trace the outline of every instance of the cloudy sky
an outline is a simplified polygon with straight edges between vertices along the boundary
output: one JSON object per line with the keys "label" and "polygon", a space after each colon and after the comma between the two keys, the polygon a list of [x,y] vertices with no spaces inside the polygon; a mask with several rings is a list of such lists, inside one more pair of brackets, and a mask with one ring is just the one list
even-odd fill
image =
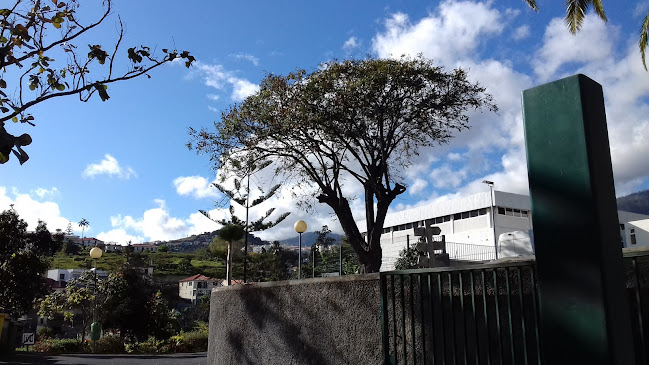
{"label": "cloudy sky", "polygon": [[[33,229],[40,218],[52,229],[66,227],[70,221],[79,234],[78,222],[85,217],[91,224],[84,234],[119,243],[168,240],[219,228],[201,215],[199,209],[211,210],[214,217],[228,216],[213,203],[222,199],[210,185],[215,175],[208,158],[187,150],[187,128],[208,126],[220,117],[220,111],[254,93],[266,72],[285,74],[297,68],[315,69],[319,64],[336,58],[391,57],[420,54],[447,68],[467,68],[471,80],[482,83],[495,98],[500,112],[471,115],[471,130],[458,134],[450,144],[424,151],[403,176],[408,189],[392,206],[393,211],[488,189],[481,180],[493,180],[498,190],[527,194],[527,176],[520,96],[524,89],[581,72],[603,84],[617,194],[622,195],[649,188],[649,73],[643,69],[637,47],[639,25],[649,9],[649,1],[604,2],[609,20],[606,24],[589,13],[578,36],[569,35],[562,21],[564,9],[560,2],[540,2],[540,14],[528,9],[523,0],[415,2],[411,1],[248,1],[244,2],[196,1],[179,9],[178,2],[115,0],[114,9],[126,25],[124,44],[190,50],[198,62],[190,69],[171,64],[153,72],[151,79],[138,79],[109,87],[110,101],[81,103],[74,99],[55,99],[31,109],[38,126],[7,125],[10,134],[30,133],[35,141],[26,149],[32,158],[22,167],[14,159],[0,168],[0,210],[13,206]],[[292,214],[283,224],[259,235],[270,240],[293,236],[292,223],[302,218],[312,231],[327,223],[333,231],[341,231],[330,209],[321,206],[310,212],[298,210],[288,185],[274,201],[250,214],[253,218],[271,206]],[[108,44],[116,39],[115,16],[89,38],[87,42]],[[269,186],[280,181],[261,176],[252,178],[252,185]],[[79,15],[92,16],[100,1],[83,1],[86,10]],[[357,198],[351,205],[359,220],[363,220],[361,203]],[[351,196],[360,197],[358,187],[350,184],[345,187]]]}

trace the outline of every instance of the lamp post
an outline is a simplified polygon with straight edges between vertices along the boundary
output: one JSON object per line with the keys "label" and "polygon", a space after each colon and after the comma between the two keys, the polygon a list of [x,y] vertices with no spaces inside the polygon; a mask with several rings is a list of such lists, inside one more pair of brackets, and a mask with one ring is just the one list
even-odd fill
{"label": "lamp post", "polygon": [[93,342],[93,353],[94,351],[96,342],[99,338],[99,334],[101,330],[100,326],[97,322],[97,301],[96,297],[97,279],[97,260],[102,256],[103,252],[99,247],[93,247],[89,253],[94,262],[94,275],[93,298],[93,322],[91,326],[91,338]]}
{"label": "lamp post", "polygon": [[302,241],[301,239],[302,233],[306,232],[307,226],[306,222],[300,220],[295,223],[294,228],[297,233],[299,233],[299,241],[298,262],[298,279],[301,279],[301,262],[302,264],[301,253]]}
{"label": "lamp post", "polygon": [[481,182],[489,186],[490,190],[491,212],[492,227],[493,231],[494,242],[495,254],[495,258],[498,259],[498,243],[496,233],[495,211],[494,206],[494,182],[488,180],[484,180]]}

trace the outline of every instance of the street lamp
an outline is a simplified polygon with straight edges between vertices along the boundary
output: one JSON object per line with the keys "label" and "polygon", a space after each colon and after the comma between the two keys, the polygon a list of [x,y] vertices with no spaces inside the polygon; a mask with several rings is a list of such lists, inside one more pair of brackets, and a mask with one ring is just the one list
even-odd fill
{"label": "street lamp", "polygon": [[494,182],[488,180],[484,180],[481,182],[489,186],[490,190],[491,212],[491,217],[493,233],[494,240],[495,254],[495,258],[498,259],[498,243],[496,235],[495,209],[494,208]]}
{"label": "street lamp", "polygon": [[93,322],[91,326],[91,338],[93,341],[93,351],[94,349],[94,345],[99,338],[99,334],[101,330],[100,326],[97,322],[97,300],[96,296],[97,280],[97,259],[101,258],[103,251],[98,247],[93,247],[89,253],[94,262],[94,275],[93,298]]}
{"label": "street lamp", "polygon": [[300,220],[295,223],[294,228],[297,233],[299,233],[299,241],[298,262],[298,279],[301,279],[301,253],[302,241],[301,237],[304,232],[306,231],[307,227],[307,226],[306,222]]}

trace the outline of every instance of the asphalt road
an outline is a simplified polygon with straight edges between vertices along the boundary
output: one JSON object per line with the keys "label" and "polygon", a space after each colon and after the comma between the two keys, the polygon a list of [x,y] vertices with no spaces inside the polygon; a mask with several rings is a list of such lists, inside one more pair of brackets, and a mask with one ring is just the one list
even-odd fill
{"label": "asphalt road", "polygon": [[186,365],[207,365],[207,356],[205,352],[200,353],[173,354],[167,355],[108,355],[100,354],[96,355],[90,354],[74,354],[47,356],[36,354],[17,354],[8,359],[0,358],[0,364],[17,364],[15,365],[25,364],[62,365],[82,364],[87,365]]}

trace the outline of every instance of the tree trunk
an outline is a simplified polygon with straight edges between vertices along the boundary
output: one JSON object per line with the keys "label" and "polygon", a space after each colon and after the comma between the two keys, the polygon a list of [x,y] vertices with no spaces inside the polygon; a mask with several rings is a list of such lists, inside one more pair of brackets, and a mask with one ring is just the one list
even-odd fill
{"label": "tree trunk", "polygon": [[228,245],[227,259],[226,272],[226,276],[227,286],[231,286],[232,270],[232,256],[233,242],[229,240]]}

